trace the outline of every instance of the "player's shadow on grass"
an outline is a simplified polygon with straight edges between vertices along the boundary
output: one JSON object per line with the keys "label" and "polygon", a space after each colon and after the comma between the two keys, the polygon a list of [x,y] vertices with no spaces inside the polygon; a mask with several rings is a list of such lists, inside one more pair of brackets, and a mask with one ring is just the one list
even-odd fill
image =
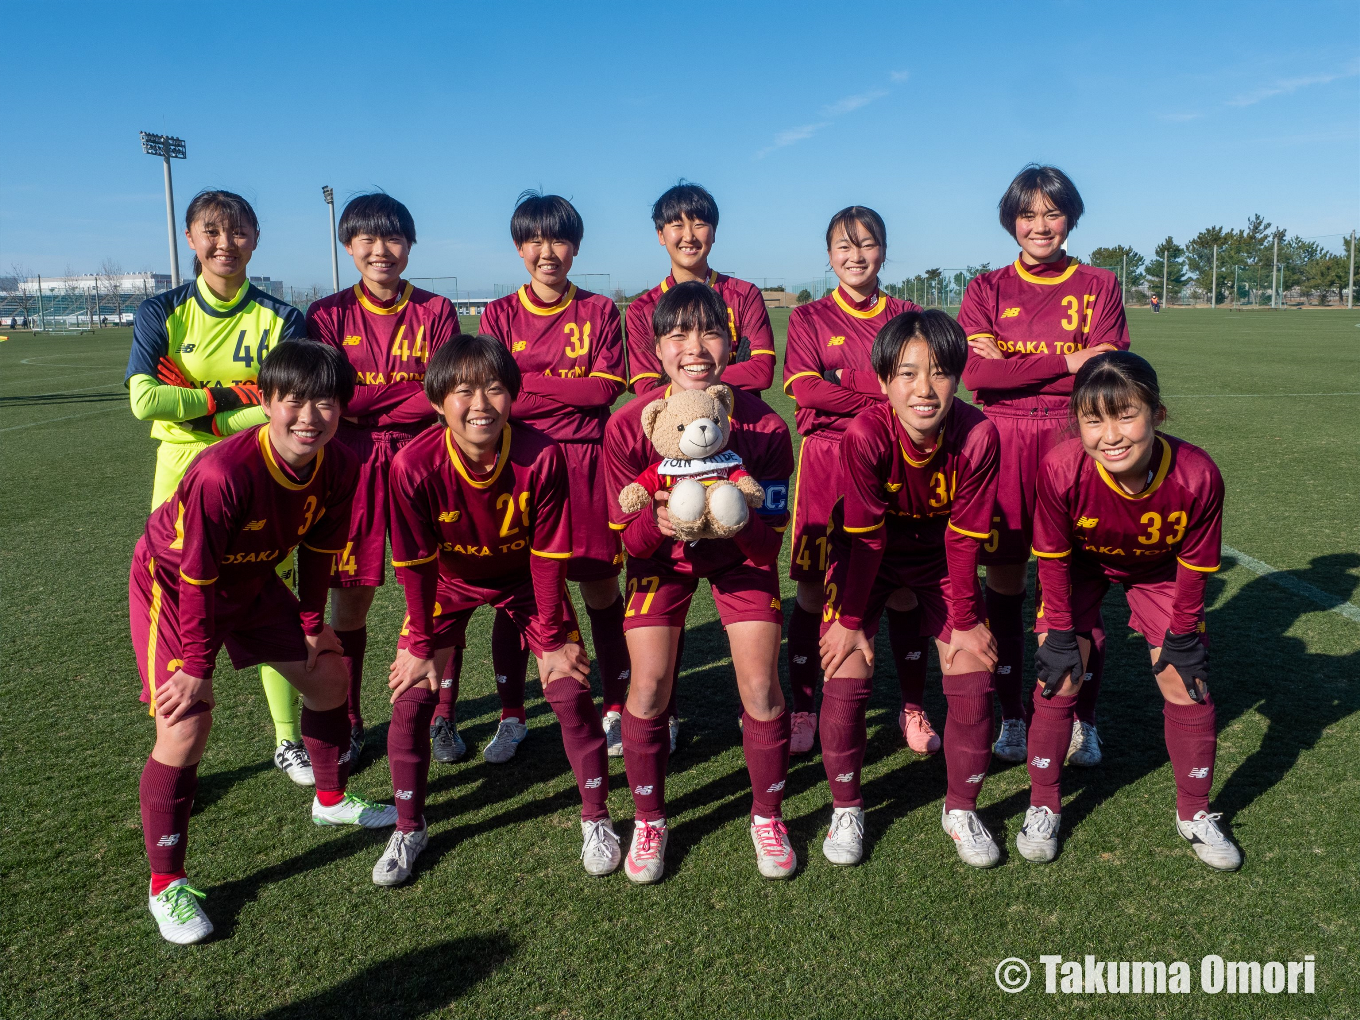
{"label": "player's shadow on grass", "polygon": [[58,393],[23,395],[0,397],[0,408],[11,408],[40,406],[44,407],[77,404],[85,405],[116,402],[126,402],[129,398],[125,391],[102,393],[78,393],[66,394]]}
{"label": "player's shadow on grass", "polygon": [[200,774],[198,786],[194,795],[193,815],[198,815],[226,795],[235,784],[249,779],[261,773],[271,771],[274,767],[272,759],[265,759],[227,770],[205,772]]}
{"label": "player's shadow on grass", "polygon": [[515,941],[503,933],[495,933],[443,941],[375,963],[333,987],[258,1015],[254,1020],[287,1020],[291,1018],[379,1018],[387,1020],[422,1017],[451,1005],[504,965],[518,949]]}

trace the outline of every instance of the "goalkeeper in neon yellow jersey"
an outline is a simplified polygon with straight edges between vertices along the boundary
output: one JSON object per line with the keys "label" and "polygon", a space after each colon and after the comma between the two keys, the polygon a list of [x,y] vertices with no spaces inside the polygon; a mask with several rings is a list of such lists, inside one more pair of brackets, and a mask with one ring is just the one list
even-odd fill
{"label": "goalkeeper in neon yellow jersey", "polygon": [[[136,314],[133,344],[126,376],[134,416],[152,423],[151,435],[159,441],[151,509],[171,498],[189,465],[202,450],[219,439],[266,421],[256,384],[259,366],[270,348],[281,341],[306,339],[304,316],[298,309],[261,291],[247,280],[247,266],[259,239],[259,223],[248,201],[226,191],[203,191],[192,200],[186,212],[186,237],[195,254],[196,279],[141,303]],[[312,769],[299,731],[300,696],[279,673],[262,665],[261,679],[274,723],[276,739],[275,764],[300,785],[313,784]],[[294,576],[292,555],[279,565],[279,573],[290,585]]]}

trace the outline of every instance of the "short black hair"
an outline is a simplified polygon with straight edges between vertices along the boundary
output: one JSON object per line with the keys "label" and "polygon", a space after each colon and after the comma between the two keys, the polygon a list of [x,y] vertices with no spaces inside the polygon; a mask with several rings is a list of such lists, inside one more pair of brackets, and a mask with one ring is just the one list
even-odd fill
{"label": "short black hair", "polygon": [[653,311],[652,320],[654,339],[658,340],[677,329],[687,331],[697,328],[700,333],[715,331],[729,336],[729,308],[717,292],[701,281],[688,281],[674,286],[662,294]]}
{"label": "short black hair", "polygon": [[1016,234],[1016,221],[1022,213],[1031,209],[1036,195],[1043,194],[1055,208],[1066,216],[1068,231],[1075,229],[1084,209],[1084,204],[1076,187],[1069,177],[1059,168],[1032,163],[1024,167],[1011,183],[999,203],[999,220],[1004,229],[1014,238]]}
{"label": "short black hair", "polygon": [[517,248],[534,239],[566,241],[579,250],[584,230],[582,218],[572,204],[566,199],[557,195],[543,195],[533,190],[527,190],[519,195],[510,226],[512,239]]}
{"label": "short black hair", "polygon": [[282,342],[271,349],[261,363],[257,379],[257,383],[262,399],[335,400],[343,407],[351,401],[355,386],[355,371],[351,364],[338,349],[315,341],[301,339]]}
{"label": "short black hair", "polygon": [[404,204],[387,194],[380,192],[356,196],[347,203],[339,221],[338,234],[341,244],[348,245],[354,236],[362,234],[374,237],[403,236],[410,245],[416,244],[416,229],[412,215]]}
{"label": "short black hair", "polygon": [[850,241],[857,247],[862,244],[860,229],[865,230],[876,244],[886,252],[887,244],[885,223],[877,212],[867,207],[851,206],[841,210],[832,217],[826,232],[826,245],[829,252],[837,232],[842,229]]}
{"label": "short black hair", "polygon": [[1085,362],[1076,374],[1069,406],[1074,420],[1090,416],[1113,417],[1140,404],[1147,406],[1154,414],[1165,409],[1160,396],[1159,382],[1155,370],[1147,360],[1129,351],[1110,351],[1099,354]]}
{"label": "short black hair", "polygon": [[449,394],[460,385],[483,386],[494,380],[503,384],[513,399],[519,396],[522,380],[520,368],[504,344],[495,337],[484,334],[457,334],[442,345],[429,360],[425,377],[425,394],[432,403],[440,405]]}
{"label": "short black hair", "polygon": [[668,224],[686,217],[705,222],[716,229],[719,219],[718,206],[712,195],[700,185],[682,180],[666,191],[656,200],[652,208],[652,217],[655,228],[660,231]]}
{"label": "short black hair", "polygon": [[871,351],[871,363],[880,380],[886,383],[896,375],[903,351],[912,341],[923,340],[927,343],[933,363],[948,375],[956,379],[960,378],[967,359],[968,347],[965,332],[953,317],[939,308],[921,311],[902,313],[889,320],[876,336]]}
{"label": "short black hair", "polygon": [[250,203],[238,194],[218,189],[205,189],[198,192],[190,202],[185,213],[185,230],[191,230],[195,221],[215,214],[225,219],[228,226],[235,227],[249,226],[258,237],[260,230],[258,219]]}

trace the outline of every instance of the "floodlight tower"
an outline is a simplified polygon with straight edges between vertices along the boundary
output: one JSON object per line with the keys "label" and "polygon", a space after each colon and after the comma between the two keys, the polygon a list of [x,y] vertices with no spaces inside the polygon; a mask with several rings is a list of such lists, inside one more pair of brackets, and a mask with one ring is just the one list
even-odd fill
{"label": "floodlight tower", "polygon": [[142,131],[140,135],[142,146],[145,153],[160,156],[164,159],[164,175],[167,211],[167,217],[172,286],[176,288],[180,285],[180,269],[178,259],[176,229],[172,183],[171,158],[187,159],[187,150],[184,140],[176,137],[149,133]]}
{"label": "floodlight tower", "polygon": [[333,190],[330,186],[323,186],[322,190],[324,199],[329,208],[330,220],[330,235],[332,262],[333,293],[337,293],[339,289],[338,274],[338,254],[336,236],[336,225]]}

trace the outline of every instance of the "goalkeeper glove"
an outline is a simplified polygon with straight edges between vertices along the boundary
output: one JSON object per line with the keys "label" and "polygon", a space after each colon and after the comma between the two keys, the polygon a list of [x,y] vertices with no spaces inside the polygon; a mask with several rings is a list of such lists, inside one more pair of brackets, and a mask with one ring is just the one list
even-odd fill
{"label": "goalkeeper glove", "polygon": [[1042,696],[1049,700],[1056,695],[1064,676],[1082,677],[1084,669],[1074,630],[1049,630],[1044,642],[1037,650],[1035,659],[1037,675],[1044,685]]}
{"label": "goalkeeper glove", "polygon": [[1159,657],[1153,668],[1154,674],[1159,674],[1168,666],[1174,666],[1185,685],[1188,694],[1195,703],[1203,703],[1205,697],[1195,681],[1199,680],[1207,685],[1209,675],[1208,666],[1208,651],[1197,633],[1177,635],[1167,630]]}
{"label": "goalkeeper glove", "polygon": [[262,401],[258,385],[252,380],[229,387],[206,387],[210,402],[210,413],[236,410],[242,407],[259,405]]}
{"label": "goalkeeper glove", "polygon": [[197,388],[194,384],[190,383],[184,375],[178,365],[168,357],[161,357],[156,368],[156,378],[163,384],[187,388]]}

